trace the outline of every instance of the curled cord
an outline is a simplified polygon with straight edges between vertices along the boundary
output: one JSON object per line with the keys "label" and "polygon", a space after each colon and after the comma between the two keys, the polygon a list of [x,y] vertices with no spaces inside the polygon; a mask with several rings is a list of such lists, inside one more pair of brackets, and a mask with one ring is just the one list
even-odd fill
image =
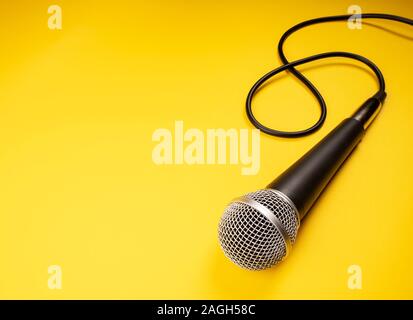
{"label": "curled cord", "polygon": [[[353,15],[340,15],[317,18],[302,22],[288,29],[282,36],[278,44],[278,53],[283,65],[267,73],[257,81],[249,91],[246,102],[246,110],[248,118],[255,127],[270,135],[289,138],[305,136],[314,132],[321,128],[326,118],[327,112],[326,104],[321,94],[315,86],[300,72],[293,67],[313,61],[331,57],[344,57],[360,61],[369,67],[376,74],[379,84],[379,89],[374,96],[382,102],[386,98],[384,78],[380,70],[373,62],[362,56],[348,52],[328,52],[314,55],[295,61],[289,62],[284,54],[283,47],[286,40],[292,33],[307,26],[327,22],[348,20]],[[256,92],[264,83],[277,74],[285,70],[289,71],[307,87],[316,98],[320,106],[321,112],[319,119],[314,125],[306,129],[297,131],[282,131],[269,128],[260,123],[253,114],[252,107],[252,101]],[[395,21],[411,25],[413,25],[413,20],[407,18],[394,15],[373,13],[369,14],[359,14],[361,18],[383,19]]]}

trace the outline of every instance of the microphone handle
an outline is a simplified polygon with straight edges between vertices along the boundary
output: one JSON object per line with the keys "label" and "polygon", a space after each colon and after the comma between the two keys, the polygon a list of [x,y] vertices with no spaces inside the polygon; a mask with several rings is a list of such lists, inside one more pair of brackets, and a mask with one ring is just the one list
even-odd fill
{"label": "microphone handle", "polygon": [[381,102],[374,98],[370,98],[359,108],[353,116],[344,120],[323,139],[288,169],[271,183],[267,187],[281,192],[289,198],[295,205],[300,215],[300,220],[304,217],[315,202],[334,175],[363,137],[366,128],[378,112]]}

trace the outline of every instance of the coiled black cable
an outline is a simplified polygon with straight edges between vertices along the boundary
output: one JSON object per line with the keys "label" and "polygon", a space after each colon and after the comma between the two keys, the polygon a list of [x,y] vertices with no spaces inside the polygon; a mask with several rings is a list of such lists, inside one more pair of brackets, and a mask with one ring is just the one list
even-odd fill
{"label": "coiled black cable", "polygon": [[[383,101],[386,95],[385,90],[385,83],[384,78],[380,70],[373,62],[362,56],[348,52],[328,52],[314,55],[295,61],[289,62],[284,54],[283,47],[286,40],[292,33],[307,26],[327,22],[348,20],[354,15],[340,15],[317,18],[302,22],[292,27],[285,32],[280,39],[278,45],[278,53],[283,65],[269,72],[262,77],[253,85],[248,94],[246,102],[246,110],[248,118],[255,127],[270,135],[289,138],[305,136],[316,131],[321,128],[326,118],[327,112],[326,104],[321,94],[315,86],[301,73],[293,67],[312,61],[332,57],[344,57],[360,61],[368,66],[376,74],[379,84],[379,91],[373,96],[382,101]],[[314,125],[306,129],[297,131],[282,131],[269,128],[260,123],[253,114],[252,109],[252,100],[257,90],[268,80],[277,74],[285,70],[289,71],[307,87],[316,98],[320,106],[321,112],[319,119]],[[413,25],[413,20],[403,17],[394,15],[374,13],[357,15],[361,18],[374,19],[383,19],[395,21],[411,25]]]}

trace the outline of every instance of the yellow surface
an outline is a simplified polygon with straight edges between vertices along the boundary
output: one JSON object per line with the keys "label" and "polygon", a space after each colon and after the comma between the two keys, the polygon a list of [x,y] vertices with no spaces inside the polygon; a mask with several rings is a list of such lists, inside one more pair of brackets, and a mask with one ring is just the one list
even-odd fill
{"label": "yellow surface", "polygon": [[[244,99],[249,88],[258,77],[277,66],[276,43],[283,32],[294,24],[313,17],[347,13],[348,1],[122,1],[19,1],[0,3],[0,89],[0,298],[164,298],[168,299],[225,298],[273,299],[306,298],[336,299],[413,298],[413,150],[413,115],[411,81],[413,43],[411,28],[391,22],[369,22],[382,26],[396,34],[365,24],[362,30],[349,30],[344,22],[311,27],[293,36],[286,44],[286,55],[292,60],[323,51],[341,50],[359,53],[371,59],[383,70],[387,83],[388,99],[382,112],[351,159],[337,176],[303,224],[290,257],[278,267],[262,272],[250,272],[238,268],[224,257],[217,243],[217,223],[227,202],[236,196],[263,187],[326,134],[376,89],[375,79],[361,65],[342,59],[317,62],[302,68],[324,95],[330,110],[324,128],[309,137],[293,140],[261,136],[261,169],[258,175],[243,176],[240,172],[241,165],[182,165],[156,166],[152,161],[152,133],[159,128],[173,128],[174,120],[183,120],[186,128],[252,128],[244,113]],[[282,129],[305,128],[316,120],[319,112],[314,98],[292,77],[282,76],[258,95],[255,105],[257,116],[269,125]],[[413,17],[413,2],[407,1],[356,1],[365,12],[385,12]],[[47,6],[58,3],[63,9],[63,30],[54,32],[47,27]],[[363,290],[349,290],[347,267],[354,264],[361,266],[363,273]],[[63,268],[62,290],[49,290],[47,267],[56,264]]]}

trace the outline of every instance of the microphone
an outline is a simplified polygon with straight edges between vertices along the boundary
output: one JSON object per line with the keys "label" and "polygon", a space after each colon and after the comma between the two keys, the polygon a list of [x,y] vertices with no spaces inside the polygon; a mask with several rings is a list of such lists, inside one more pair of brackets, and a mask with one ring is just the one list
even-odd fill
{"label": "microphone", "polygon": [[218,231],[219,241],[225,255],[240,267],[252,270],[260,270],[268,268],[282,261],[287,257],[296,238],[300,223],[330,181],[361,140],[366,130],[379,111],[385,96],[385,92],[380,92],[363,103],[352,116],[343,121],[321,141],[264,189],[249,193],[232,201],[225,210],[219,224]]}

